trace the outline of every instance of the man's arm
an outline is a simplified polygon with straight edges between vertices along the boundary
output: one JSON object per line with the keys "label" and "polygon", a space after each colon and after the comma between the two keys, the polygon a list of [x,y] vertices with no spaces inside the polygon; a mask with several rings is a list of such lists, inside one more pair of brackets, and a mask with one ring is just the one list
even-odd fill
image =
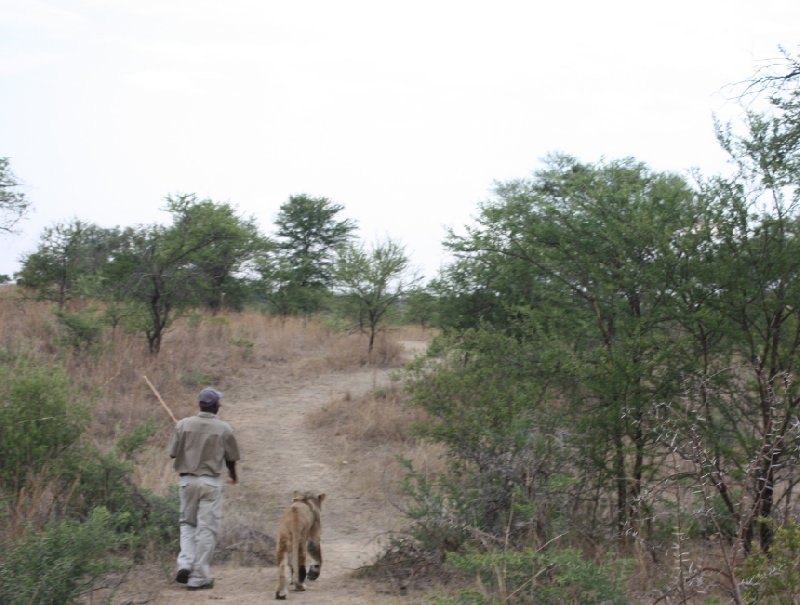
{"label": "man's arm", "polygon": [[227,461],[226,459],[226,464],[231,482],[235,485],[238,481],[236,470],[236,461]]}

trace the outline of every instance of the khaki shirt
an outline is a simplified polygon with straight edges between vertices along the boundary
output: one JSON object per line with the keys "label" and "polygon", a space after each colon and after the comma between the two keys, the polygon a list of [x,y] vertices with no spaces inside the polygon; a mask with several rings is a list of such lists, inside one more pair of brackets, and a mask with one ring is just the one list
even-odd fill
{"label": "khaki shirt", "polygon": [[212,413],[200,411],[197,415],[181,419],[176,426],[168,447],[168,453],[174,460],[174,469],[181,474],[205,475],[219,477],[226,469],[225,462],[239,461],[240,455],[238,445],[230,425]]}

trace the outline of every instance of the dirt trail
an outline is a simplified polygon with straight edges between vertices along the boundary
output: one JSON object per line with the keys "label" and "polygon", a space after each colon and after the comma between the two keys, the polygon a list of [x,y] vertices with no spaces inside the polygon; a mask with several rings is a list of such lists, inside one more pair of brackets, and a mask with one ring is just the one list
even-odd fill
{"label": "dirt trail", "polygon": [[[381,538],[398,523],[398,516],[385,496],[354,491],[353,472],[347,462],[336,457],[332,448],[305,426],[305,415],[349,393],[354,398],[389,383],[389,371],[369,369],[304,375],[301,385],[287,380],[271,384],[255,369],[246,369],[237,377],[236,385],[226,391],[220,415],[234,426],[244,456],[240,466],[240,484],[226,487],[225,523],[249,526],[274,538],[280,512],[289,504],[293,490],[312,490],[327,493],[322,512],[322,545],[324,562],[320,579],[308,583],[306,592],[289,592],[287,603],[342,605],[407,605],[411,600],[379,592],[379,586],[350,578],[350,572],[374,557],[379,551]],[[243,566],[233,563],[216,563],[212,569],[217,583],[213,590],[191,592],[172,581],[172,569],[169,578],[160,578],[149,587],[149,595],[117,602],[132,604],[175,605],[203,603],[234,603],[238,605],[255,605],[274,600],[277,569],[273,566]],[[413,351],[420,343],[408,343]]]}

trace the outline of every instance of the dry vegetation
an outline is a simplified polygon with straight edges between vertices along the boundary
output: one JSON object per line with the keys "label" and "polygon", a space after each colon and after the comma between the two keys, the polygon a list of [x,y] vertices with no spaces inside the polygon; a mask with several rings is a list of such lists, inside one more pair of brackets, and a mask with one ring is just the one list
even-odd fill
{"label": "dry vegetation", "polygon": [[334,401],[307,417],[307,425],[319,433],[338,449],[339,456],[345,463],[356,466],[354,488],[360,492],[379,488],[386,493],[398,493],[405,471],[398,457],[410,460],[416,469],[432,471],[442,470],[442,451],[439,446],[419,442],[413,436],[412,425],[425,419],[421,410],[411,408],[405,403],[402,387],[397,383],[388,388],[375,390],[368,395],[354,398],[349,394],[342,398]]}
{"label": "dry vegetation", "polygon": [[[145,375],[154,384],[177,418],[196,413],[196,392],[209,383],[224,391],[236,383],[243,371],[257,371],[266,382],[285,383],[301,380],[304,375],[363,367],[368,364],[365,335],[343,334],[327,329],[322,321],[299,318],[277,318],[254,312],[208,315],[197,313],[179,319],[169,331],[157,358],[149,354],[143,336],[120,329],[107,330],[92,351],[77,351],[64,342],[63,331],[49,303],[26,300],[13,286],[0,287],[0,351],[11,358],[21,352],[40,365],[64,367],[91,408],[91,438],[102,450],[111,446],[117,438],[143,423],[152,422],[160,428],[137,458],[135,482],[159,495],[166,493],[175,480],[162,451],[171,431],[171,421],[144,379]],[[401,466],[395,461],[397,455],[434,463],[437,457],[433,449],[416,443],[409,435],[408,426],[419,417],[404,406],[400,384],[367,395],[335,400],[308,420],[310,424],[328,438],[346,461],[357,467],[358,480],[364,488],[386,490],[388,486],[398,487]],[[374,367],[401,367],[403,360],[402,341],[429,337],[430,333],[411,328],[395,329],[380,336],[371,360]],[[32,493],[22,501],[27,514],[20,510],[20,524],[38,508],[47,507],[45,495]]]}

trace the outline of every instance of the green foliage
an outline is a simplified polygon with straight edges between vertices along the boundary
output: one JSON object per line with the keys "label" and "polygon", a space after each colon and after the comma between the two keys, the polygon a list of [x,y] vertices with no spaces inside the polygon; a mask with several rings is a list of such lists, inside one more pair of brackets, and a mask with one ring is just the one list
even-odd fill
{"label": "green foliage", "polygon": [[412,535],[420,544],[423,550],[439,552],[455,551],[466,541],[468,534],[470,512],[461,496],[459,487],[445,477],[431,477],[415,471],[409,460],[399,459],[408,470],[403,483],[403,491],[410,499],[404,515],[414,522],[411,529]]}
{"label": "green foliage", "polygon": [[152,420],[148,420],[147,422],[140,424],[133,428],[130,432],[119,437],[115,444],[115,451],[125,460],[133,459],[136,454],[158,430],[156,423]]}
{"label": "green foliage", "polygon": [[84,522],[64,520],[40,531],[31,528],[0,557],[0,602],[6,605],[66,605],[77,602],[79,597],[92,589],[98,579],[109,572],[124,568],[125,563],[112,554],[123,542],[124,536],[118,532],[112,515],[102,507],[93,510]]}
{"label": "green foliage", "polygon": [[62,335],[60,339],[61,344],[70,347],[76,352],[97,352],[100,344],[104,329],[105,317],[92,307],[88,307],[72,313],[62,310],[56,310],[56,317],[62,330]]}
{"label": "green foliage", "polygon": [[195,368],[189,370],[185,370],[181,376],[182,383],[190,387],[199,387],[213,382],[211,375],[206,370]]}
{"label": "green foliage", "polygon": [[[418,361],[410,367],[415,379],[408,387],[412,402],[427,411],[428,419],[416,428],[419,435],[446,446],[453,462],[448,482],[459,486],[452,490],[463,504],[461,523],[497,535],[504,535],[515,498],[518,505],[536,494],[536,523],[543,539],[552,532],[552,511],[560,508],[556,500],[568,490],[552,488],[554,477],[570,472],[561,459],[563,443],[551,429],[555,426],[554,410],[543,407],[547,392],[548,378],[552,371],[551,360],[541,342],[525,342],[489,329],[467,330],[457,337],[440,339],[431,350],[432,357]],[[527,533],[532,519],[517,518],[512,533]]]}
{"label": "green foliage", "polygon": [[404,299],[403,312],[402,318],[404,323],[419,325],[424,328],[433,327],[437,327],[441,325],[440,309],[440,302],[438,297],[431,288],[412,287],[407,293]]}
{"label": "green foliage", "polygon": [[447,561],[467,576],[476,578],[477,589],[465,590],[454,596],[447,597],[439,596],[433,600],[438,605],[496,605],[507,604],[530,605],[560,605],[567,603],[578,605],[623,605],[629,602],[623,591],[628,562],[623,560],[595,563],[586,559],[575,549],[563,548],[538,551],[531,550],[454,553],[448,554]]}
{"label": "green foliage", "polygon": [[240,339],[233,339],[228,342],[234,346],[239,348],[243,360],[247,360],[252,359],[253,355],[253,351],[255,346],[255,342],[251,340],[242,338]]}
{"label": "green foliage", "polygon": [[136,487],[131,478],[133,457],[155,431],[154,423],[145,424],[122,436],[112,450],[104,453],[81,445],[81,437],[88,424],[87,406],[81,404],[66,375],[60,370],[33,366],[23,360],[0,367],[0,460],[0,488],[12,500],[29,479],[46,478],[58,501],[57,510],[67,515],[84,519],[96,508],[101,507],[113,514],[116,528],[132,531],[127,543],[133,548],[152,544],[161,545],[174,542],[177,510],[172,499],[160,499]]}
{"label": "green foliage", "polygon": [[228,300],[235,309],[241,306],[243,293],[237,275],[264,245],[252,220],[238,217],[231,206],[206,200],[198,201],[194,195],[181,195],[167,198],[166,210],[172,214],[173,224],[168,227],[152,225],[135,229],[129,228],[119,234],[119,244],[94,285],[94,294],[109,302],[115,303],[125,310],[126,323],[145,334],[151,354],[158,354],[165,333],[180,314],[199,305],[206,305],[216,312]]}
{"label": "green foliage", "polygon": [[145,548],[156,548],[171,547],[177,537],[177,528],[174,521],[177,517],[177,498],[172,497],[160,498],[137,486],[132,480],[133,460],[136,454],[157,430],[155,423],[150,422],[138,426],[128,433],[120,436],[110,451],[102,452],[86,448],[70,460],[62,462],[59,467],[60,479],[72,486],[66,508],[70,515],[85,518],[92,510],[101,507],[109,511],[114,517],[117,530],[126,534],[126,544],[132,555],[136,556]]}
{"label": "green foliage", "polygon": [[[793,521],[774,530],[774,539],[768,552],[752,552],[737,570],[745,602],[755,604],[791,605],[797,602],[797,597],[800,593],[800,524]],[[762,519],[762,522],[770,523],[774,527],[774,521]]]}
{"label": "green foliage", "polygon": [[9,158],[5,157],[0,157],[0,232],[11,233],[18,221],[25,217],[28,212],[30,207],[30,203],[24,194],[16,189],[19,185],[15,176],[10,168]]}
{"label": "green foliage", "polygon": [[38,299],[56,302],[60,308],[79,295],[89,295],[95,292],[99,276],[106,266],[110,257],[118,251],[122,243],[121,234],[118,229],[106,229],[78,220],[74,220],[68,223],[60,224],[45,229],[40,237],[38,248],[23,259],[22,267],[17,276],[19,285],[34,291]]}
{"label": "green foliage", "polygon": [[[532,427],[549,420],[554,434],[562,434],[572,475],[590,478],[603,493],[614,499],[610,521],[620,537],[640,530],[643,487],[667,470],[659,465],[659,449],[666,448],[692,463],[698,484],[710,478],[720,498],[707,527],[736,533],[741,509],[732,499],[739,476],[754,472],[751,486],[779,485],[800,459],[800,448],[784,447],[800,395],[800,383],[793,379],[799,369],[800,223],[797,190],[783,179],[783,189],[764,191],[765,184],[776,183],[786,165],[763,163],[777,147],[766,134],[779,130],[759,128],[730,149],[744,154],[750,168],[734,180],[714,179],[695,191],[680,176],[653,172],[632,158],[590,165],[565,155],[553,155],[533,177],[498,184],[495,199],[483,205],[477,224],[460,237],[452,233],[447,243],[458,259],[435,285],[443,305],[443,320],[463,337],[445,344],[445,363],[433,362],[413,388],[435,420],[428,429],[429,436],[448,445],[457,462],[470,462],[483,475],[488,456],[481,456],[472,435],[479,435],[491,458],[502,460],[499,451],[513,452],[492,434],[523,437],[525,421]],[[490,351],[491,343],[465,348],[471,329],[489,331],[520,340],[520,353],[502,358]],[[774,492],[757,488],[751,495],[759,514],[768,515],[774,510]],[[748,182],[756,169],[769,172],[760,183]],[[484,474],[503,478],[507,463]],[[536,402],[542,396],[547,403],[525,408],[522,401]],[[760,531],[762,546],[769,543],[769,531]],[[752,467],[759,452],[773,452]],[[551,411],[531,417],[533,407]],[[793,121],[781,125],[793,130]]]}
{"label": "green foliage", "polygon": [[192,194],[167,198],[167,209],[173,216],[172,232],[188,234],[192,239],[206,241],[205,245],[192,252],[189,262],[195,271],[200,300],[210,309],[215,312],[225,306],[236,309],[241,309],[244,293],[241,281],[236,275],[267,247],[266,241],[260,236],[254,219],[239,216],[234,207],[227,203],[216,203],[209,199],[199,200]]}
{"label": "green foliage", "polygon": [[27,475],[40,473],[50,462],[60,462],[74,453],[74,448],[87,424],[86,407],[81,403],[64,372],[53,368],[34,367],[23,360],[15,364],[0,367],[0,473],[0,486],[15,491],[21,487]]}
{"label": "green foliage", "polygon": [[307,195],[293,195],[282,205],[276,218],[277,240],[259,260],[257,269],[261,276],[260,287],[262,296],[267,299],[273,310],[284,315],[295,313],[311,313],[322,309],[333,278],[334,255],[337,248],[350,240],[357,224],[353,221],[336,219],[344,207],[324,197],[311,197]]}
{"label": "green foliage", "polygon": [[378,328],[389,312],[401,302],[406,289],[412,286],[419,279],[405,275],[408,269],[409,261],[402,246],[390,239],[377,244],[369,250],[354,244],[344,245],[339,248],[333,278],[335,284],[351,312],[360,329],[367,331],[369,335],[368,354],[372,353]]}

